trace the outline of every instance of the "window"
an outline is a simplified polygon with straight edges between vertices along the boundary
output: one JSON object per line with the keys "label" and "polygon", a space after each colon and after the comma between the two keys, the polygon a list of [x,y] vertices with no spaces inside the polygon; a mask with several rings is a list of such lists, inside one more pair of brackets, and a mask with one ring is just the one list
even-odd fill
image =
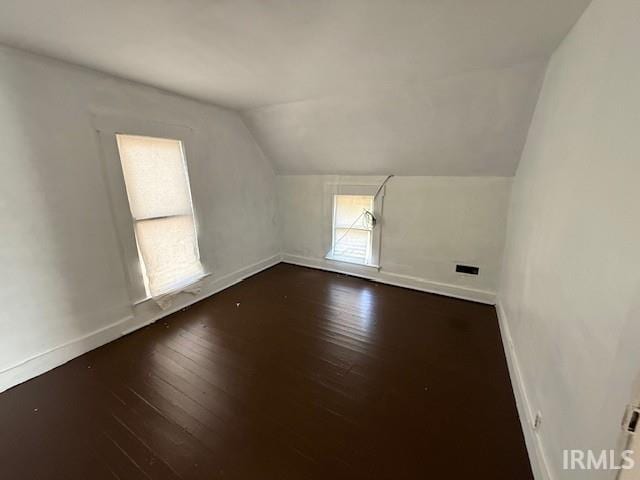
{"label": "window", "polygon": [[355,263],[370,264],[372,252],[373,208],[373,196],[363,195],[334,195],[333,249],[333,259]]}
{"label": "window", "polygon": [[382,212],[382,202],[384,195],[384,186],[370,185],[345,185],[325,184],[325,190],[326,194],[325,213],[327,220],[327,233],[331,231],[326,238],[327,246],[326,259],[368,266],[377,267],[379,262],[380,231]]}
{"label": "window", "polygon": [[203,277],[203,268],[200,262],[190,189],[182,142],[178,140],[121,134],[116,134],[117,143],[134,229],[147,296],[155,297],[179,290]]}

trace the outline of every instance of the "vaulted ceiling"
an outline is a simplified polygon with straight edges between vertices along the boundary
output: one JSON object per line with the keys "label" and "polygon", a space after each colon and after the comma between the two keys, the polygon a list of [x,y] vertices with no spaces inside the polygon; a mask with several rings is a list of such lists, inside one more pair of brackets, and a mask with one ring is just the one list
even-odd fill
{"label": "vaulted ceiling", "polygon": [[261,147],[279,173],[449,175],[513,175],[522,150],[548,58],[591,0],[41,0],[3,0],[0,6],[0,42],[72,62],[241,111]]}

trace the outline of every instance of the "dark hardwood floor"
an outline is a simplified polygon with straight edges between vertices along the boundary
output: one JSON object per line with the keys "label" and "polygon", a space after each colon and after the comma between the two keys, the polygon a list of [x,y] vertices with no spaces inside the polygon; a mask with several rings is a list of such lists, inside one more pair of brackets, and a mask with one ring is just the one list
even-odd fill
{"label": "dark hardwood floor", "polygon": [[532,478],[507,370],[494,307],[384,285],[332,273],[280,264],[187,309],[105,346],[0,395],[0,478],[5,479],[332,479],[459,479],[526,480]]}

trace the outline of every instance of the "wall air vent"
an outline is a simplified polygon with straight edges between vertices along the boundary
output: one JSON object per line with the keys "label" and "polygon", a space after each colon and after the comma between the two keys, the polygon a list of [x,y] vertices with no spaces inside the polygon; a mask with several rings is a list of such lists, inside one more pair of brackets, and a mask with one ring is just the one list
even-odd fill
{"label": "wall air vent", "polygon": [[463,273],[471,275],[478,275],[479,273],[479,267],[474,266],[462,265],[458,264],[457,266],[456,264],[456,272],[459,273]]}

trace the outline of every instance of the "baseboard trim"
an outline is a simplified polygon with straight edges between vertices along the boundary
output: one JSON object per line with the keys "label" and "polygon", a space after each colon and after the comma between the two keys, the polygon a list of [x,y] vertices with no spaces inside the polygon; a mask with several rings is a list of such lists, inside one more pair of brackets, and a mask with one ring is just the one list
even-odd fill
{"label": "baseboard trim", "polygon": [[338,262],[326,259],[319,259],[288,254],[282,254],[282,261],[286,263],[349,275],[395,286],[412,289],[485,304],[494,305],[496,296],[494,292],[453,285],[400,274],[393,273],[366,266],[352,265],[342,262]]}
{"label": "baseboard trim", "polygon": [[544,449],[540,435],[533,428],[534,415],[522,374],[517,354],[514,345],[505,311],[499,299],[497,299],[496,308],[502,340],[519,416],[533,473],[535,480],[554,480]]}
{"label": "baseboard trim", "polygon": [[165,310],[160,309],[156,303],[151,299],[136,305],[134,308],[134,322],[122,333],[125,335],[155,322],[180,310],[187,308],[192,305],[240,282],[247,278],[276,265],[281,262],[281,255],[277,254],[238,270],[217,278],[209,276],[204,279],[201,293],[195,295],[186,293],[177,295],[171,307]]}
{"label": "baseboard trim", "polygon": [[10,366],[0,370],[0,393],[53,369],[81,355],[163,318],[234,285],[245,279],[281,262],[281,255],[278,254],[218,278],[207,277],[203,285],[202,291],[199,295],[179,294],[172,308],[163,311],[152,302],[144,302],[134,307],[134,313],[111,324],[20,361]]}
{"label": "baseboard trim", "polygon": [[134,316],[128,316],[109,325],[37,354],[7,367],[0,371],[0,393],[8,389],[55,368],[87,352],[116,339],[121,336],[121,327],[132,320]]}

